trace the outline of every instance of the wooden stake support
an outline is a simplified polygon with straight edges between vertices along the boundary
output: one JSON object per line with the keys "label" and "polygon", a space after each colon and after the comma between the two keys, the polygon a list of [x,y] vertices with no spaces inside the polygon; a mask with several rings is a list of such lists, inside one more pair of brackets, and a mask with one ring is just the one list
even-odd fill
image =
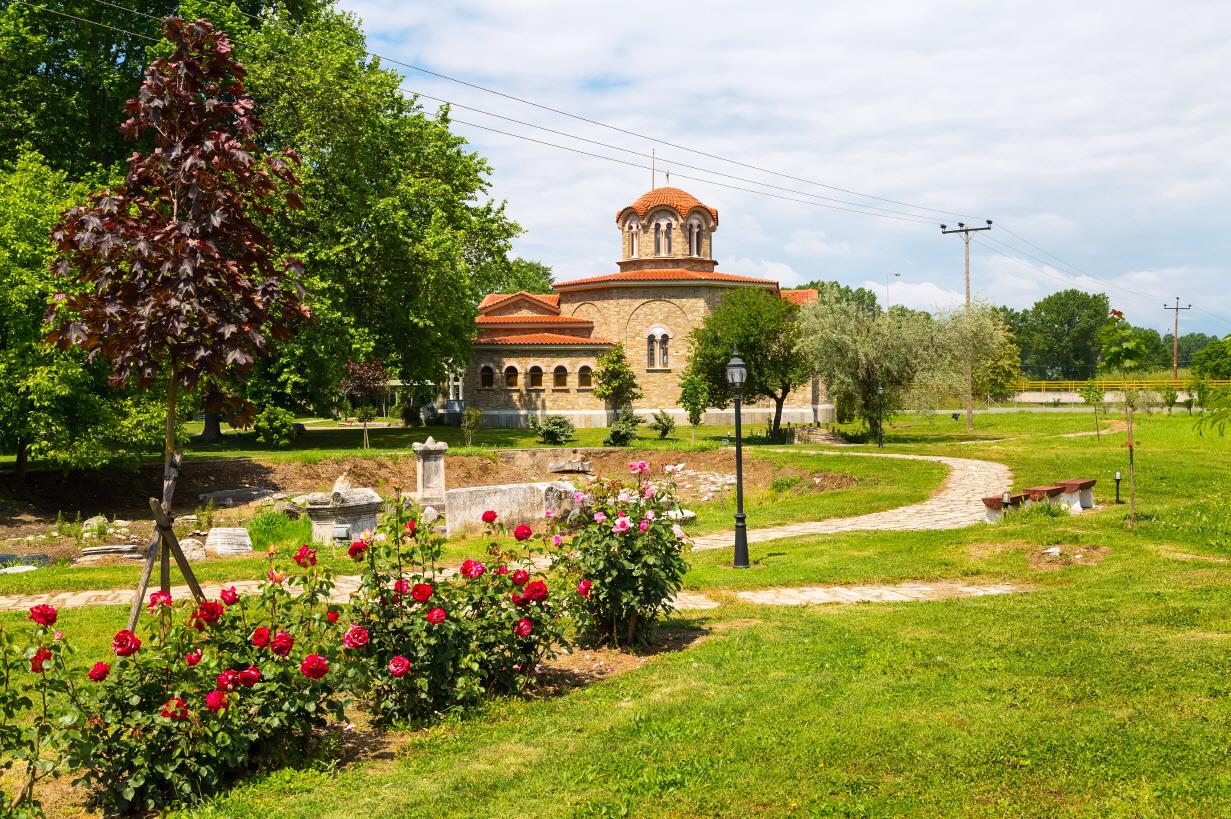
{"label": "wooden stake support", "polygon": [[160,590],[165,593],[170,592],[170,558],[174,558],[179,569],[196,600],[204,600],[204,595],[172,528],[171,506],[182,459],[180,453],[175,453],[167,464],[164,473],[162,500],[150,498],[149,503],[155,519],[155,533],[149,544],[143,569],[134,601],[131,608],[127,627],[130,631],[135,629],[144,603],[155,562],[160,563]]}

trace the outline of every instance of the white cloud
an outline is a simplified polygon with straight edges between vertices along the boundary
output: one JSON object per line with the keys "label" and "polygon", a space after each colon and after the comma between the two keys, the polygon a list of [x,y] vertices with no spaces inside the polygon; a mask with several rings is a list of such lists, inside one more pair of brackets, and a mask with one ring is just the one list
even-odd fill
{"label": "white cloud", "polygon": [[[967,0],[834,5],[792,0],[769,4],[720,3],[702,14],[688,4],[670,4],[630,13],[599,2],[473,0],[459,4],[396,4],[342,0],[363,18],[373,51],[559,108],[797,177],[787,180],[659,144],[660,169],[673,169],[673,181],[722,211],[716,246],[723,270],[745,260],[763,273],[776,263],[797,277],[880,282],[886,271],[903,273],[902,292],[922,302],[962,290],[960,241],[939,235],[937,224],[961,217],[932,213],[924,224],[883,220],[821,207],[846,205],[816,198],[809,206],[679,177],[685,174],[747,188],[749,183],[718,177],[712,170],[780,185],[779,195],[808,200],[808,193],[898,210],[902,207],[807,184],[804,179],[998,221],[993,233],[1026,268],[977,250],[975,292],[1020,305],[1071,284],[1107,290],[1134,322],[1169,327],[1162,303],[1177,295],[1228,317],[1231,309],[1221,284],[1231,243],[1224,224],[1231,198],[1231,19],[1222,1],[1179,0],[1158,25],[1158,7],[1138,2],[1078,5],[1057,0],[1011,0],[992,6]],[[527,229],[516,252],[548,262],[562,278],[613,271],[617,248],[613,212],[649,187],[649,173],[457,125],[494,166],[493,193]],[[406,87],[642,152],[653,143],[406,70]],[[458,110],[457,117],[563,144],[565,139]],[[1226,334],[1231,323],[1193,310],[1190,328]],[[1048,258],[1004,231],[1006,227],[1067,261],[1048,268],[1029,257]],[[1142,290],[1149,298],[1114,291],[1104,281]],[[1090,281],[1069,264],[1100,277]]]}

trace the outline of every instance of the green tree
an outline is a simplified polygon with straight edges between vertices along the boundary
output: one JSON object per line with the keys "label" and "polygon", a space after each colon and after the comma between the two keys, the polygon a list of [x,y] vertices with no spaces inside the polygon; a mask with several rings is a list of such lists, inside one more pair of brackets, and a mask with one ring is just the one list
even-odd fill
{"label": "green tree", "polygon": [[1094,413],[1096,437],[1101,438],[1100,429],[1098,419],[1098,411],[1100,407],[1105,399],[1105,391],[1098,385],[1097,381],[1092,378],[1087,380],[1079,390],[1078,392],[1084,403],[1091,406]]}
{"label": "green tree", "polygon": [[518,258],[514,258],[508,261],[508,270],[502,272],[499,265],[492,265],[490,271],[498,277],[479,282],[479,295],[491,293],[514,293],[524,291],[530,293],[551,293],[554,284],[551,268],[541,262]]}
{"label": "green tree", "polygon": [[[1179,338],[1178,351],[1179,363],[1181,367],[1186,367],[1191,365],[1196,354],[1209,344],[1218,340],[1218,338],[1204,333],[1195,332],[1182,334]],[[1168,333],[1163,336],[1163,345],[1167,351],[1171,351],[1173,346],[1173,333]]]}
{"label": "green tree", "polygon": [[594,388],[593,393],[595,397],[608,403],[619,416],[632,409],[632,404],[643,397],[636,380],[635,372],[628,363],[622,343],[617,343],[596,359],[596,369],[593,376]]}
{"label": "green tree", "polygon": [[939,334],[936,322],[910,314],[869,313],[855,305],[842,303],[826,305],[818,303],[803,310],[801,348],[809,357],[812,366],[824,382],[831,398],[846,413],[862,419],[875,436],[883,419],[887,419],[906,406],[916,380],[939,368]]}
{"label": "green tree", "polygon": [[695,443],[696,427],[701,424],[706,410],[709,406],[709,399],[707,383],[705,379],[698,374],[689,372],[685,374],[680,383],[680,395],[678,401],[678,405],[686,410],[691,427],[692,439]]}
{"label": "green tree", "polygon": [[264,26],[245,39],[239,51],[248,69],[247,86],[259,104],[264,125],[263,142],[271,148],[293,147],[305,160],[299,171],[305,210],[280,209],[269,230],[280,251],[304,258],[307,272],[304,282],[316,321],[276,348],[249,385],[251,398],[325,410],[334,400],[346,361],[378,358],[405,383],[441,383],[451,363],[469,359],[478,296],[511,273],[508,248],[520,229],[487,197],[489,165],[450,130],[447,107],[432,117],[399,88],[403,77],[366,55],[365,37],[352,16],[329,9],[297,26]]}
{"label": "green tree", "polygon": [[800,309],[777,294],[761,288],[746,287],[729,291],[715,310],[703,320],[690,334],[690,359],[686,375],[697,375],[705,381],[709,401],[716,407],[727,407],[733,396],[726,375],[726,365],[737,347],[749,373],[743,388],[743,397],[751,402],[764,397],[774,403],[772,434],[779,435],[784,402],[790,393],[810,383],[813,375],[808,358],[800,349]]}
{"label": "green tree", "polygon": [[1017,336],[1025,355],[1024,367],[1035,378],[1088,378],[1096,369],[1099,356],[1099,331],[1106,325],[1110,304],[1104,294],[1089,294],[1073,288],[1052,294],[1037,302],[1028,311]]}
{"label": "green tree", "polygon": [[800,286],[800,289],[815,289],[818,293],[818,301],[824,303],[845,303],[852,304],[870,313],[881,310],[876,295],[873,291],[863,287],[853,288],[831,280],[815,280]]}
{"label": "green tree", "polygon": [[1211,341],[1195,354],[1192,360],[1192,371],[1199,379],[1218,380],[1231,379],[1231,334],[1223,339]]}

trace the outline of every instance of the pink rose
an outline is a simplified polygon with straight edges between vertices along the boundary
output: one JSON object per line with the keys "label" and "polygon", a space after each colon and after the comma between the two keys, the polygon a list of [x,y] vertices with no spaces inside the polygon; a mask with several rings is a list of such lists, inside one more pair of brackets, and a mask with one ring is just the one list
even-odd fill
{"label": "pink rose", "polygon": [[584,504],[586,502],[587,498],[586,494],[581,491],[575,491],[573,495],[573,500],[575,504],[580,505]]}
{"label": "pink rose", "polygon": [[650,521],[643,519],[640,523],[638,527],[639,531],[643,533],[647,531],[650,525]]}
{"label": "pink rose", "polygon": [[288,575],[285,573],[271,568],[267,572],[267,577],[271,583],[280,584],[286,580]]}
{"label": "pink rose", "polygon": [[466,559],[461,566],[460,572],[463,576],[469,579],[475,579],[483,575],[486,571],[486,567],[483,563],[469,559]]}
{"label": "pink rose", "polygon": [[97,683],[106,679],[109,674],[110,667],[108,663],[104,662],[97,662],[88,673],[88,678],[92,681]]}
{"label": "pink rose", "polygon": [[672,531],[675,537],[679,539],[684,539],[686,536],[684,530],[677,524],[673,524]]}
{"label": "pink rose", "polygon": [[400,601],[410,590],[410,585],[409,581],[403,578],[396,581],[393,586],[394,598]]}
{"label": "pink rose", "polygon": [[404,525],[404,535],[407,537],[413,537],[416,530],[416,520],[410,519]]}
{"label": "pink rose", "polygon": [[343,638],[343,642],[346,647],[350,649],[354,649],[361,648],[367,644],[369,640],[369,634],[365,628],[355,623],[348,629]]}
{"label": "pink rose", "polygon": [[113,652],[118,656],[123,657],[129,657],[141,648],[141,640],[131,631],[126,629],[118,632],[114,637],[112,643]]}
{"label": "pink rose", "polygon": [[437,607],[430,610],[426,615],[428,622],[434,625],[442,623],[447,617],[446,611],[442,608]]}
{"label": "pink rose", "polygon": [[166,592],[158,591],[151,594],[147,606],[148,612],[153,613],[164,606],[168,607],[172,607],[172,598],[170,594]]}
{"label": "pink rose", "polygon": [[217,714],[228,707],[227,694],[220,690],[214,690],[206,694],[205,699],[205,705],[212,713]]}
{"label": "pink rose", "polygon": [[594,520],[596,524],[601,524],[608,520],[608,516],[604,513],[600,511],[594,514]]}
{"label": "pink rose", "polygon": [[552,536],[552,545],[555,547],[560,547],[563,542],[563,537],[558,534]]}
{"label": "pink rose", "polygon": [[329,669],[328,661],[320,655],[313,654],[305,657],[301,664],[300,670],[303,675],[311,679],[320,679],[326,675]]}
{"label": "pink rose", "polygon": [[310,548],[307,544],[303,544],[296,552],[293,559],[300,567],[305,568],[316,565],[317,559],[317,550]]}
{"label": "pink rose", "polygon": [[48,627],[54,625],[58,617],[58,611],[52,606],[45,604],[38,604],[31,607],[28,619],[32,620],[40,625]]}
{"label": "pink rose", "polygon": [[501,575],[499,576],[507,575],[509,571],[507,565],[501,563],[494,571],[494,575]]}
{"label": "pink rose", "polygon": [[196,666],[201,660],[203,655],[201,649],[196,649],[185,654],[185,662],[187,666],[192,667]]}
{"label": "pink rose", "polygon": [[589,579],[582,579],[577,586],[577,593],[583,598],[587,599],[590,595],[592,584]]}
{"label": "pink rose", "polygon": [[515,635],[523,638],[529,636],[533,630],[533,625],[530,620],[524,618],[520,618],[514,628]]}
{"label": "pink rose", "polygon": [[619,534],[627,532],[631,527],[628,517],[620,516],[612,526],[612,532]]}
{"label": "pink rose", "polygon": [[401,655],[397,655],[390,660],[388,666],[388,670],[391,676],[398,678],[405,676],[410,671],[411,665],[408,659]]}

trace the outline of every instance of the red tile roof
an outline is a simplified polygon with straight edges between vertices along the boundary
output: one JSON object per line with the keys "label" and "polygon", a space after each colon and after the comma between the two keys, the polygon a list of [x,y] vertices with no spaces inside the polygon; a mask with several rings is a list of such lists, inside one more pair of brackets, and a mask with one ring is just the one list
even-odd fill
{"label": "red tile roof", "polygon": [[548,308],[559,311],[559,294],[534,294],[523,291],[517,293],[509,294],[501,294],[497,293],[489,294],[483,298],[478,308],[480,312],[502,305],[519,297],[524,297],[539,303]]}
{"label": "red tile roof", "polygon": [[817,302],[819,297],[817,289],[796,289],[792,290],[780,290],[780,296],[798,306],[806,306]]}
{"label": "red tile roof", "polygon": [[592,320],[572,316],[552,315],[523,315],[481,315],[476,318],[477,325],[492,325],[543,324],[566,325],[580,328],[593,326]]}
{"label": "red tile roof", "polygon": [[517,345],[550,346],[605,346],[613,343],[604,339],[586,338],[550,333],[529,333],[527,334],[505,335],[500,336],[492,335],[481,335],[475,342],[475,346],[490,345],[510,346]]}
{"label": "red tile roof", "polygon": [[778,283],[773,280],[714,272],[705,272],[676,268],[669,269],[632,270],[556,283],[556,287],[562,289],[578,285],[609,282],[636,281],[688,281],[705,282],[709,281],[772,285],[776,287]]}
{"label": "red tile roof", "polygon": [[693,208],[702,208],[710,213],[716,226],[718,219],[718,214],[716,209],[703,204],[692,195],[680,189],[672,187],[662,187],[653,189],[645,193],[633,203],[617,212],[616,217],[617,223],[622,214],[630,208],[636,212],[639,217],[644,219],[649,211],[656,207],[665,205],[674,209],[682,216],[687,215]]}

